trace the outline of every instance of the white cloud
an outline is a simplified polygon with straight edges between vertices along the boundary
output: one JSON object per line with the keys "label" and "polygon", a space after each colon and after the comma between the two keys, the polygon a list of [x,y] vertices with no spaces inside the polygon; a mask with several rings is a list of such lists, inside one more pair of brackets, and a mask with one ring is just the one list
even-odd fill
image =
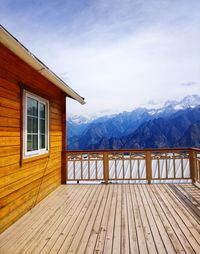
{"label": "white cloud", "polygon": [[[86,5],[82,1],[50,1],[47,6],[42,1],[34,0],[31,7],[27,4],[21,8],[16,8],[15,12],[6,8],[5,1],[0,11],[0,20],[19,39],[44,62],[57,73],[77,91],[86,98],[87,104],[83,107],[70,100],[69,105],[69,112],[84,115],[92,114],[98,111],[108,111],[113,112],[143,105],[152,100],[161,102],[170,99],[179,99],[188,94],[199,94],[200,87],[196,85],[179,85],[188,84],[193,80],[198,83],[200,82],[200,32],[199,28],[200,20],[200,2],[195,0],[188,1],[184,0],[162,0],[158,1],[154,0],[145,1],[113,0],[88,1]],[[15,0],[19,3],[23,1]]]}
{"label": "white cloud", "polygon": [[181,83],[181,86],[186,87],[195,86],[193,85],[198,85],[198,83],[196,82],[191,81],[189,82]]}

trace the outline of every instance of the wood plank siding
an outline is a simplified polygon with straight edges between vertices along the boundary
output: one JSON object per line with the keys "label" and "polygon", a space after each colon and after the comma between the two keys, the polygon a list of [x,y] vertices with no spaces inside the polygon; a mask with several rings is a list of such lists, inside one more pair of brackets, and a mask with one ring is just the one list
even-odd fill
{"label": "wood plank siding", "polygon": [[155,184],[151,185],[137,184],[129,184],[89,185],[62,185],[32,210],[3,233],[0,237],[0,253],[9,254],[23,254],[70,253],[112,253],[114,254],[119,253],[123,254],[134,253],[149,253],[153,254],[158,253],[196,253],[200,253],[200,193],[198,188],[191,184]]}
{"label": "wood plank siding", "polygon": [[[65,96],[63,92],[37,72],[30,67],[0,43],[0,216],[1,222],[0,233],[4,230],[29,210],[37,203],[58,187],[61,183],[62,150],[64,147],[62,140],[65,135],[65,126],[63,123],[63,114],[65,117]],[[22,149],[23,141],[21,133],[23,124],[21,115],[22,109],[22,90],[23,88],[49,100],[50,128],[50,151],[48,155],[25,160],[22,160]]]}

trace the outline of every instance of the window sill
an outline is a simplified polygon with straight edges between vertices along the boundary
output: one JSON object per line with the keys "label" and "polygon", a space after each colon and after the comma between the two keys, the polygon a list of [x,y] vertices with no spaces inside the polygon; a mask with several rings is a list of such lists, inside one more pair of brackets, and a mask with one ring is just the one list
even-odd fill
{"label": "window sill", "polygon": [[22,159],[22,163],[24,164],[27,163],[41,159],[49,157],[50,155],[49,151],[43,154],[34,155],[26,158],[26,157]]}

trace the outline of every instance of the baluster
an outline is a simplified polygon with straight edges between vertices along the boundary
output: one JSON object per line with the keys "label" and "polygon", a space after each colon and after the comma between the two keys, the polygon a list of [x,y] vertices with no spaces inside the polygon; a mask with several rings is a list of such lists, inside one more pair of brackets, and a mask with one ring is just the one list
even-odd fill
{"label": "baluster", "polygon": [[84,155],[80,154],[80,158],[81,168],[81,178],[83,181],[83,156]]}
{"label": "baluster", "polygon": [[151,153],[152,152],[148,151],[146,153],[146,175],[148,183],[149,184],[151,183],[152,177],[152,172],[151,157]]}
{"label": "baluster", "polygon": [[172,153],[173,155],[172,154],[173,158],[173,178],[176,179],[177,174],[176,170],[177,171],[176,167],[175,156],[176,156],[174,152]]}
{"label": "baluster", "polygon": [[103,152],[103,177],[106,185],[107,183],[108,185],[109,173],[109,163],[108,152]]}
{"label": "baluster", "polygon": [[191,150],[190,149],[189,154],[190,170],[190,176],[192,180],[192,183],[195,183],[196,177],[196,169],[195,164],[196,156],[195,151]]}

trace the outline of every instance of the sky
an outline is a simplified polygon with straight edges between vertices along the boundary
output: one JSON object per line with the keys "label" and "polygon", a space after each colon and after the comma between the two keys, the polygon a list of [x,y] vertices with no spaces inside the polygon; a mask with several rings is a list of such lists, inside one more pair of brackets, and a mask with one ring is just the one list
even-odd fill
{"label": "sky", "polygon": [[155,107],[162,104],[167,100],[181,100],[185,95],[200,94],[200,0],[194,0],[71,0],[0,0],[0,23],[43,62],[86,100],[86,105],[83,106],[68,98],[67,106],[69,115],[93,116],[99,114],[109,114],[126,110],[131,110],[137,107]]}

